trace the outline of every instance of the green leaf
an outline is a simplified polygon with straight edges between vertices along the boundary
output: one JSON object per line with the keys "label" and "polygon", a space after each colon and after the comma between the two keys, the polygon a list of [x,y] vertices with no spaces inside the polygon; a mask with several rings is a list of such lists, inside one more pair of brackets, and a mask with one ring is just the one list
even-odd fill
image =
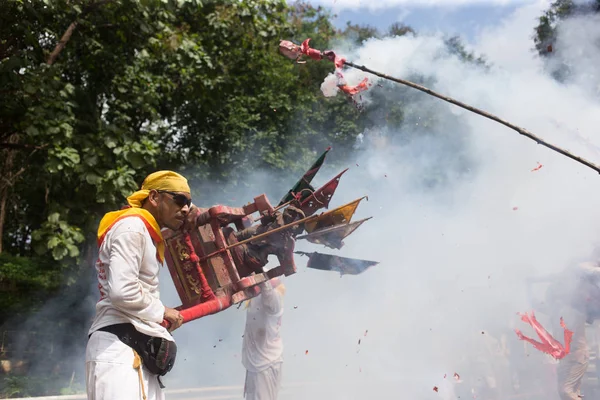
{"label": "green leaf", "polygon": [[144,167],[147,163],[146,159],[145,159],[144,155],[143,155],[139,153],[129,153],[126,158],[131,164],[131,165],[134,169],[138,169]]}
{"label": "green leaf", "polygon": [[117,146],[117,142],[114,138],[110,137],[106,137],[104,140],[105,145],[109,148],[114,148]]}
{"label": "green leaf", "polygon": [[33,125],[29,125],[25,131],[28,135],[32,136],[36,136],[39,134],[39,130]]}
{"label": "green leaf", "polygon": [[92,172],[87,174],[86,173],[85,178],[86,182],[91,185],[98,185],[102,180],[102,178],[98,175]]}
{"label": "green leaf", "polygon": [[30,84],[26,84],[24,88],[25,92],[29,94],[33,94],[37,92],[37,88],[34,86]]}
{"label": "green leaf", "polygon": [[59,247],[55,247],[52,251],[52,255],[55,260],[62,260],[68,253],[68,251],[66,247],[61,246]]}
{"label": "green leaf", "polygon": [[50,214],[47,219],[50,223],[56,224],[59,222],[60,218],[60,214],[56,212]]}
{"label": "green leaf", "polygon": [[67,245],[68,252],[70,257],[74,257],[72,258],[79,256],[80,252],[77,246],[69,244],[70,245]]}
{"label": "green leaf", "polygon": [[59,237],[56,236],[52,236],[54,237],[51,237],[47,244],[47,248],[49,249],[52,249],[56,247],[61,241]]}

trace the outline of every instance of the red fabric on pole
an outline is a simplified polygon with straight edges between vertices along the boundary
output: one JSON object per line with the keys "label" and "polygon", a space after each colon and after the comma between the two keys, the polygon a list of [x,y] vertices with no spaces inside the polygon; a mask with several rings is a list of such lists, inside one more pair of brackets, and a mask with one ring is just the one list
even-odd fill
{"label": "red fabric on pole", "polygon": [[350,95],[354,95],[360,92],[367,90],[369,86],[368,83],[368,78],[364,78],[358,85],[354,86],[342,85],[338,86],[339,89],[345,93]]}
{"label": "red fabric on pole", "polygon": [[321,52],[321,51],[314,49],[310,48],[309,43],[311,39],[309,38],[304,41],[301,45],[301,47],[302,53],[313,59],[318,60],[322,60],[323,56]]}

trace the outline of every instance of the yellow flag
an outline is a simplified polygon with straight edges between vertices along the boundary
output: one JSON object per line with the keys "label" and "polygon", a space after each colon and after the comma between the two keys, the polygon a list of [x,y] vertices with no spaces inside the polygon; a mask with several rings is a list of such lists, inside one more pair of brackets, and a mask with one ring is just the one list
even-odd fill
{"label": "yellow flag", "polygon": [[341,206],[330,211],[325,212],[315,219],[305,223],[305,229],[308,233],[312,233],[315,230],[349,222],[356,210],[359,204],[366,196]]}

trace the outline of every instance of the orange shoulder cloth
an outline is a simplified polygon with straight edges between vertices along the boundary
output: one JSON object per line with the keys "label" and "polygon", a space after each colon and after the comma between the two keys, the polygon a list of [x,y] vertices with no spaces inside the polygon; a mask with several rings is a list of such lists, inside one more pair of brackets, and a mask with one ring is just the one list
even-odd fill
{"label": "orange shoulder cloth", "polygon": [[157,259],[163,264],[165,248],[163,237],[159,226],[155,219],[150,212],[142,208],[133,207],[117,211],[110,212],[104,215],[99,225],[97,236],[98,246],[101,245],[107,233],[114,225],[117,222],[124,218],[131,217],[138,217],[143,221],[151,236],[157,248]]}

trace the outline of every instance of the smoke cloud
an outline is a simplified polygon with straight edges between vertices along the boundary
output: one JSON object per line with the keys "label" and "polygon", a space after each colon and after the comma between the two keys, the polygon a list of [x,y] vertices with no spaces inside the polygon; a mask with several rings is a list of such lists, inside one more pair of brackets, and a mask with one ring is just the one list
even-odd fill
{"label": "smoke cloud", "polygon": [[[531,310],[533,300],[542,293],[529,291],[526,282],[530,277],[558,272],[575,260],[586,258],[598,244],[600,223],[598,174],[498,124],[405,87],[389,92],[375,85],[363,95],[363,102],[384,94],[390,103],[409,98],[405,123],[399,131],[387,129],[382,115],[381,127],[362,133],[331,205],[335,207],[367,194],[354,218],[374,217],[347,239],[340,252],[299,242],[297,248],[381,262],[358,277],[304,269],[305,259],[297,258],[300,272],[285,279],[287,290],[282,331],[285,345],[282,399],[366,399],[370,398],[453,399],[494,387],[505,396],[535,380],[538,388],[548,387],[548,358],[516,339],[515,326],[531,334],[515,313]],[[480,33],[470,48],[485,56],[491,66],[487,69],[465,63],[447,51],[441,36],[411,36],[367,41],[359,48],[340,50],[350,60],[397,77],[417,76],[434,90],[490,112],[592,161],[600,162],[600,138],[594,135],[600,125],[600,101],[596,68],[600,54],[597,43],[600,27],[597,19],[580,17],[562,25],[556,47],[563,60],[569,60],[569,78],[559,83],[551,75],[556,66],[540,60],[532,51],[532,28],[546,3],[522,6],[500,26]],[[245,317],[244,308],[234,308],[187,324],[174,333],[179,347],[177,366],[164,380],[170,390],[207,386],[243,386],[245,372],[240,360]],[[217,202],[240,206],[264,191],[275,204],[298,177],[289,177],[289,184],[274,184],[273,178],[259,171],[249,174],[247,183],[228,199],[219,199],[219,186],[204,185],[198,197],[204,207]],[[166,268],[160,276],[163,303],[174,307],[180,303]],[[349,85],[356,84],[367,74],[349,69],[344,73]],[[315,183],[324,183],[338,171],[324,166]],[[498,355],[503,342],[509,350],[510,364]],[[82,356],[70,352],[77,361],[83,374]],[[538,315],[545,327],[553,324],[543,315]]]}
{"label": "smoke cloud", "polygon": [[[370,197],[360,205],[355,218],[374,217],[347,239],[344,249],[319,251],[381,262],[358,277],[304,269],[304,259],[298,258],[299,272],[286,279],[287,290],[283,330],[285,357],[282,399],[362,399],[367,398],[454,399],[452,391],[471,393],[471,388],[495,387],[506,395],[535,380],[538,388],[547,387],[548,358],[516,339],[515,326],[531,334],[515,313],[531,310],[533,296],[526,284],[526,278],[558,272],[577,259],[587,258],[598,242],[600,210],[596,203],[600,192],[597,173],[491,121],[409,89],[397,89],[414,100],[412,114],[399,132],[382,127],[364,133],[357,142],[357,151],[331,205],[340,205],[366,194]],[[551,77],[546,64],[532,52],[532,30],[543,4],[525,5],[498,27],[481,33],[469,47],[489,60],[489,69],[466,64],[446,50],[441,36],[408,36],[370,41],[344,54],[352,61],[397,77],[421,76],[432,89],[498,115],[588,159],[600,163],[599,138],[594,136],[600,123],[600,97],[588,78],[600,55],[596,40],[600,32],[600,24],[594,19],[580,17],[561,27],[558,46],[571,64],[571,78],[561,84]],[[186,325],[175,334],[181,350],[179,361],[168,381],[172,388],[209,385],[243,385],[244,373],[240,358],[245,313],[234,308]],[[275,203],[289,187],[269,185],[268,177],[261,176],[236,196],[240,205],[264,190]],[[179,303],[166,271],[162,281],[166,304]],[[435,135],[423,135],[419,117],[434,114],[436,119],[432,125]],[[351,85],[368,75],[350,69],[344,75]],[[510,352],[510,369],[498,354],[503,341]],[[320,184],[337,171],[325,169],[318,174]],[[364,101],[384,90],[374,86],[363,95]],[[300,241],[296,248],[310,251],[318,248]],[[542,314],[538,318],[549,327],[552,323]],[[455,383],[455,371],[463,383]]]}

